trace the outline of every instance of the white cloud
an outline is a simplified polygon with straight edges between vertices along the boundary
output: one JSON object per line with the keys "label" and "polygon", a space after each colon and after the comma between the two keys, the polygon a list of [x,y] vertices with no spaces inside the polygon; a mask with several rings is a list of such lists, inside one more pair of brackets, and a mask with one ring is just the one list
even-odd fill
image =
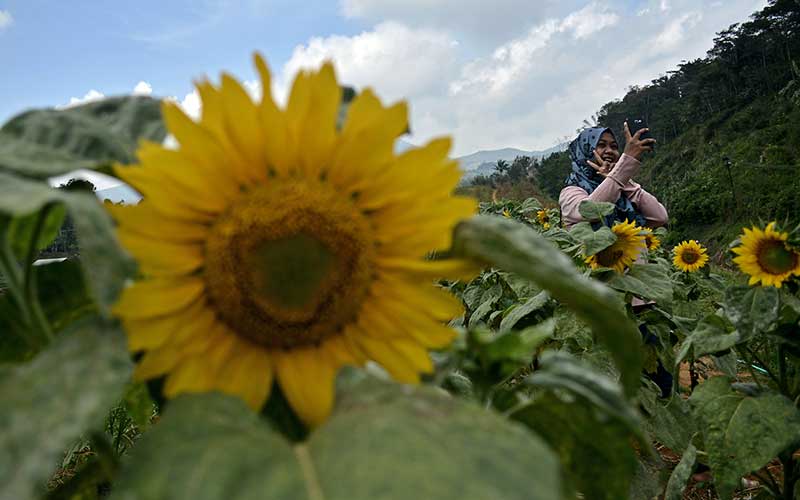
{"label": "white cloud", "polygon": [[306,44],[297,46],[276,80],[275,92],[279,100],[283,99],[294,75],[301,68],[317,67],[325,60],[333,60],[339,81],[359,87],[368,85],[377,88],[381,96],[391,100],[440,92],[446,88],[446,74],[454,72],[457,41],[442,33],[427,29],[413,29],[395,22],[385,22],[377,25],[373,30],[350,37],[336,35],[323,38],[319,37],[311,38]]}
{"label": "white cloud", "polygon": [[611,26],[617,24],[620,18],[617,14],[608,11],[608,7],[599,5],[594,1],[585,7],[568,15],[561,23],[560,30],[565,31],[572,30],[574,39],[581,39],[586,38],[594,33]]}
{"label": "white cloud", "polygon": [[656,36],[653,47],[656,52],[663,52],[671,50],[679,46],[686,36],[689,31],[699,24],[703,17],[700,12],[689,12],[673,20]]}
{"label": "white cloud", "polygon": [[97,101],[102,99],[106,96],[104,94],[94,89],[90,89],[83,97],[70,97],[68,104],[56,105],[55,108],[58,109],[65,109],[69,108],[90,102]]}
{"label": "white cloud", "polygon": [[670,10],[670,7],[669,0],[660,0],[659,9],[663,12]]}
{"label": "white cloud", "polygon": [[144,81],[139,81],[134,88],[132,92],[135,95],[139,95],[148,96],[152,94],[152,86],[148,82]]}
{"label": "white cloud", "polygon": [[0,10],[0,30],[10,27],[13,23],[13,18],[10,12],[5,10]]}

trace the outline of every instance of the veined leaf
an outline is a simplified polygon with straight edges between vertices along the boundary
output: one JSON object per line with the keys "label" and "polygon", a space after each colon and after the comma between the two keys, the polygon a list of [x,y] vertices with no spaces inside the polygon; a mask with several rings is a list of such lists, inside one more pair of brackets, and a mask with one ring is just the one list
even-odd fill
{"label": "veined leaf", "polygon": [[411,497],[462,500],[468,498],[491,498],[549,500],[559,497],[560,488],[558,464],[554,453],[540,440],[526,430],[493,413],[425,387],[413,388],[367,379],[338,400],[334,416],[305,442],[292,446],[236,398],[215,394],[179,397],[170,404],[160,421],[139,441],[114,488],[119,498],[156,499],[257,499],[266,498],[326,500],[406,499]]}
{"label": "veined leaf", "polygon": [[800,443],[800,412],[790,400],[780,394],[768,392],[753,396],[747,396],[730,388],[732,379],[726,377],[712,377],[696,388],[689,400],[697,416],[703,423],[702,430],[710,467],[714,475],[716,488],[722,498],[730,498],[743,475],[762,467],[784,450],[796,448]]}
{"label": "veined leaf", "polygon": [[105,99],[62,110],[44,109],[25,112],[11,119],[0,128],[0,170],[30,177],[47,178],[81,168],[93,168],[116,161],[126,163],[133,162],[138,140],[144,139],[160,142],[165,138],[166,132],[161,116],[159,101],[148,97],[130,96]]}
{"label": "veined leaf", "polygon": [[86,320],[59,334],[56,340],[30,362],[16,365],[4,365],[0,373],[0,430],[0,482],[2,486],[2,498],[17,499],[38,498],[45,490],[47,479],[65,451],[80,435],[88,431],[102,429],[106,413],[120,398],[132,370],[132,366],[122,333],[105,323]]}
{"label": "veined leaf", "polygon": [[604,217],[613,213],[615,209],[615,204],[606,202],[595,202],[588,200],[582,200],[579,206],[579,212],[582,217],[587,220],[592,221],[600,220]]}
{"label": "veined leaf", "polygon": [[772,287],[759,287],[735,286],[726,289],[724,308],[726,314],[738,331],[743,341],[751,338],[759,333],[765,333],[771,329],[778,318],[779,304],[779,291]]}
{"label": "veined leaf", "polygon": [[503,317],[499,327],[499,331],[503,332],[511,330],[518,322],[526,316],[540,309],[546,305],[550,297],[546,291],[543,291],[521,304],[516,305],[508,314]]}
{"label": "veined leaf", "polygon": [[626,274],[615,273],[608,283],[610,287],[624,292],[628,292],[641,299],[654,301],[667,310],[671,309],[673,298],[673,289],[668,270],[662,264],[638,263],[632,266]]}
{"label": "veined leaf", "polygon": [[665,493],[665,500],[681,500],[683,497],[683,493],[690,476],[696,460],[697,451],[694,445],[690,444],[683,454],[679,463],[673,471],[668,481]]}
{"label": "veined leaf", "polygon": [[711,314],[702,319],[692,333],[684,340],[680,351],[676,360],[676,366],[685,360],[691,353],[695,360],[706,354],[718,353],[729,349],[741,341],[741,337],[737,331],[732,331],[732,327],[726,319],[716,314]]}
{"label": "veined leaf", "polygon": [[593,255],[610,246],[617,240],[617,236],[609,228],[604,226],[599,228],[595,231],[589,222],[581,222],[576,224],[569,230],[569,234],[579,241],[583,244],[584,255],[589,256]]}

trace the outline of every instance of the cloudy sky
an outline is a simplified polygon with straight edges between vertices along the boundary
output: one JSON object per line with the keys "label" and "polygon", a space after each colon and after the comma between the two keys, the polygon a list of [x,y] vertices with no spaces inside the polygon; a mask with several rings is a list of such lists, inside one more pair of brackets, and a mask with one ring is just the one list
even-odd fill
{"label": "cloudy sky", "polygon": [[175,98],[194,114],[200,106],[190,82],[204,75],[216,79],[222,69],[245,79],[254,95],[260,94],[250,56],[255,49],[264,54],[277,77],[272,91],[282,97],[298,68],[317,65],[326,58],[334,61],[340,80],[360,88],[369,85],[387,100],[409,99],[414,143],[445,133],[455,136],[455,156],[495,148],[545,149],[569,136],[604,103],[623,96],[630,85],[645,84],[672,69],[683,59],[702,57],[711,46],[714,34],[765,6],[766,0],[233,0],[186,0],[121,2],[40,0],[0,0],[0,123],[26,108],[70,105],[106,95],[136,93]]}

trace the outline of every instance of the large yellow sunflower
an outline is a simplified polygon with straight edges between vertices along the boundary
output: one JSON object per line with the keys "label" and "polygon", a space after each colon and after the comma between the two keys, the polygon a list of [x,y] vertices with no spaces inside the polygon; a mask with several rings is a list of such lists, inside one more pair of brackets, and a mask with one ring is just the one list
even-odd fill
{"label": "large yellow sunflower", "polygon": [[641,252],[644,248],[644,236],[640,235],[641,228],[637,227],[635,223],[626,221],[616,223],[611,229],[613,233],[617,236],[617,240],[610,246],[593,255],[586,258],[585,262],[590,265],[593,270],[602,267],[611,268],[620,274],[636,260]]}
{"label": "large yellow sunflower", "polygon": [[651,228],[644,227],[646,228],[641,228],[641,231],[643,231],[645,240],[645,245],[648,251],[651,252],[655,250],[661,246],[660,240],[653,232]]}
{"label": "large yellow sunflower", "polygon": [[779,288],[792,276],[800,276],[800,253],[786,244],[788,233],[775,231],[775,222],[770,222],[763,231],[755,226],[751,229],[744,228],[744,233],[741,237],[741,245],[732,249],[738,255],[733,260],[745,274],[750,275],[749,285],[757,284],[760,280],[762,286],[773,286]]}
{"label": "large yellow sunflower", "polygon": [[705,266],[709,259],[706,248],[701,245],[695,240],[682,241],[674,250],[673,264],[682,271],[689,272],[694,272]]}
{"label": "large yellow sunflower", "polygon": [[396,156],[393,151],[394,140],[407,129],[407,104],[385,105],[367,88],[352,101],[341,129],[336,127],[342,93],[331,64],[296,75],[286,109],[278,108],[270,94],[270,72],[260,55],[255,57],[264,96],[255,104],[237,80],[224,73],[219,87],[203,80],[196,85],[203,103],[200,122],[190,119],[173,103],[165,103],[162,109],[167,127],[180,145],[175,151],[147,142],[138,150],[139,165],[115,168],[118,175],[142,193],[144,200],[135,207],[108,207],[118,222],[121,242],[137,258],[144,278],[126,289],[115,308],[128,332],[130,350],[145,352],[135,371],[140,381],[165,375],[164,396],[217,390],[242,397],[254,410],[263,406],[275,380],[298,415],[311,426],[324,422],[333,407],[335,373],[343,365],[375,360],[400,382],[413,383],[432,368],[427,349],[447,346],[455,334],[441,322],[461,313],[460,301],[433,285],[434,278],[466,276],[473,271],[468,261],[427,261],[424,257],[429,251],[449,247],[453,225],[476,211],[476,201],[450,195],[461,175],[456,162],[448,159],[451,139],[443,138]]}

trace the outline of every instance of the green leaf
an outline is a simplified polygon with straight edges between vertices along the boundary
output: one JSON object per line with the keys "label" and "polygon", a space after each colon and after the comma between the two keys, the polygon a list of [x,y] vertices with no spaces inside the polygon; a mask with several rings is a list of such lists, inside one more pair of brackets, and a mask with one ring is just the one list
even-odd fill
{"label": "green leaf", "polygon": [[[12,249],[15,255],[21,260],[26,257],[36,226],[39,215],[38,213],[33,213],[28,215],[12,219],[9,225],[8,232],[8,237],[12,244]],[[63,206],[57,206],[49,211],[40,229],[39,235],[35,244],[35,250],[40,250],[48,246],[56,237],[60,228],[64,221],[66,211]]]}
{"label": "green leaf", "polygon": [[673,301],[673,289],[668,270],[661,264],[643,263],[637,263],[632,266],[626,274],[614,274],[608,285],[614,289],[629,293],[641,299],[654,301],[662,307],[670,309]]}
{"label": "green leaf", "polygon": [[759,333],[764,333],[770,330],[778,319],[779,303],[779,291],[772,287],[757,287],[735,286],[726,289],[724,308],[728,317],[739,332],[742,341],[748,340]]}
{"label": "green leaf", "polygon": [[106,99],[63,110],[47,109],[28,111],[11,119],[0,128],[0,169],[29,177],[46,178],[81,168],[93,168],[112,162],[131,163],[134,159],[134,153],[140,138],[160,142],[167,136],[161,116],[159,101],[148,97],[129,96]]}
{"label": "green leaf", "polygon": [[477,216],[460,224],[455,231],[453,250],[455,254],[490,262],[493,266],[514,272],[533,281],[549,292],[552,297],[564,304],[589,325],[598,338],[609,350],[619,369],[623,386],[627,395],[633,395],[638,389],[643,356],[640,348],[642,341],[638,329],[627,317],[618,294],[605,286],[582,275],[569,258],[536,231],[518,222],[487,216]]}
{"label": "green leaf", "polygon": [[[616,500],[627,497],[632,477],[637,467],[636,457],[630,443],[630,434],[628,429],[618,421],[599,418],[591,407],[577,402],[566,402],[549,393],[536,398],[534,402],[513,413],[511,418],[529,427],[539,435],[559,454],[569,485],[581,492],[585,498]],[[565,491],[564,498],[575,498],[569,491]]]}
{"label": "green leaf", "polygon": [[552,390],[560,390],[567,391],[591,404],[602,411],[610,417],[616,419],[627,428],[629,432],[637,437],[644,446],[649,446],[649,441],[642,430],[642,423],[639,415],[633,407],[627,401],[619,384],[613,380],[565,352],[555,351],[549,351],[542,354],[540,358],[540,367],[525,380],[527,384]]}
{"label": "green leaf", "polygon": [[52,344],[28,363],[6,366],[0,373],[0,429],[0,482],[3,486],[4,498],[24,499],[37,497],[44,492],[47,480],[66,449],[82,434],[91,430],[101,430],[108,411],[119,399],[132,370],[132,366],[122,333],[109,325],[94,320],[81,322],[69,330],[62,332]]}
{"label": "green leaf", "polygon": [[741,337],[737,331],[732,331],[731,326],[725,318],[715,314],[711,314],[702,319],[697,325],[693,332],[685,339],[682,345],[676,361],[676,366],[685,360],[691,353],[695,360],[704,355],[721,352],[729,349],[741,341]]}
{"label": "green leaf", "polygon": [[469,328],[473,328],[491,311],[495,304],[502,296],[503,289],[500,284],[496,284],[484,293],[481,298],[482,302],[475,311],[472,312],[468,324]]}
{"label": "green leaf", "polygon": [[767,392],[756,396],[747,396],[731,389],[731,379],[727,377],[712,377],[697,387],[689,400],[697,416],[704,424],[702,429],[710,466],[714,475],[716,488],[722,498],[730,498],[742,476],[762,467],[779,454],[788,449],[794,450],[800,443],[800,412],[790,400],[780,394]]}
{"label": "green leaf", "polygon": [[530,362],[535,350],[553,335],[555,327],[555,321],[552,317],[543,322],[524,329],[520,331],[508,331],[500,334],[487,346],[486,353],[489,360],[493,361],[512,360],[520,362]]}
{"label": "green leaf", "polygon": [[549,300],[549,295],[546,291],[542,291],[522,304],[516,305],[508,314],[504,316],[500,324],[499,329],[500,332],[504,332],[513,329],[516,324],[525,317],[545,306]]}
{"label": "green leaf", "polygon": [[134,448],[115,485],[115,495],[121,498],[156,499],[257,499],[266,498],[328,500],[405,499],[409,497],[462,500],[466,498],[488,498],[550,500],[560,497],[559,468],[555,455],[539,438],[496,414],[442,394],[439,390],[426,387],[411,388],[368,379],[339,399],[334,415],[305,442],[292,446],[263,419],[253,413],[240,400],[219,394],[178,397],[171,403],[160,420]]}
{"label": "green leaf", "polygon": [[671,474],[667,484],[664,500],[681,500],[683,497],[683,492],[690,477],[696,460],[697,451],[694,445],[690,444],[684,453],[679,463]]}
{"label": "green leaf", "polygon": [[25,216],[36,213],[48,204],[54,203],[63,204],[74,222],[78,235],[81,255],[80,260],[85,278],[93,297],[97,302],[102,312],[106,313],[118,295],[126,278],[132,272],[132,262],[117,243],[112,220],[94,195],[87,192],[74,192],[54,189],[45,183],[0,172],[0,212],[14,216]]}
{"label": "green leaf", "polygon": [[667,404],[663,405],[657,400],[653,406],[647,409],[651,416],[647,421],[646,429],[659,442],[663,444],[676,453],[683,453],[690,444],[691,438],[698,430],[698,424],[692,414],[688,403],[678,395],[669,399]]}
{"label": "green leaf", "polygon": [[587,200],[582,200],[579,206],[579,212],[582,217],[583,218],[589,221],[593,221],[600,220],[604,217],[615,212],[615,204],[606,202],[595,202]]}
{"label": "green leaf", "polygon": [[609,228],[604,226],[594,230],[589,222],[580,222],[572,227],[569,232],[574,238],[583,243],[584,253],[587,256],[591,256],[612,245],[617,240],[617,236]]}

